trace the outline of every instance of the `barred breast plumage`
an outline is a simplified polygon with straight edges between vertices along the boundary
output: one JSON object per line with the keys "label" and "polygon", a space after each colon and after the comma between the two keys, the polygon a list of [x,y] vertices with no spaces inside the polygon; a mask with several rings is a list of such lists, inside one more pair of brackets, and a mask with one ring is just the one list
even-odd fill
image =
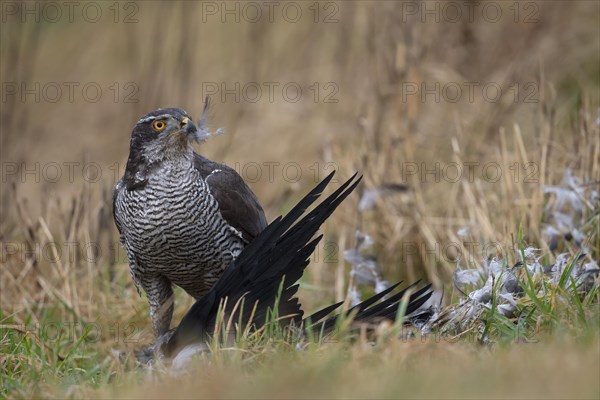
{"label": "barred breast plumage", "polygon": [[169,329],[173,308],[171,284],[176,284],[197,299],[204,295],[215,283],[223,271],[238,255],[247,243],[267,225],[264,214],[256,198],[236,172],[228,167],[209,160],[193,152],[189,142],[203,132],[191,123],[182,109],[160,109],[141,118],[132,134],[131,147],[125,175],[117,185],[114,198],[114,217],[127,253],[132,276],[137,287],[142,288],[148,297],[154,332],[159,335]]}
{"label": "barred breast plumage", "polygon": [[244,246],[241,234],[227,223],[220,214],[217,202],[210,192],[208,185],[189,161],[186,165],[162,165],[149,179],[147,184],[141,190],[125,191],[118,199],[122,222],[129,226],[125,238],[128,248],[135,253],[139,264],[137,274],[163,274],[194,297],[198,298],[212,286],[224,268],[237,256]]}

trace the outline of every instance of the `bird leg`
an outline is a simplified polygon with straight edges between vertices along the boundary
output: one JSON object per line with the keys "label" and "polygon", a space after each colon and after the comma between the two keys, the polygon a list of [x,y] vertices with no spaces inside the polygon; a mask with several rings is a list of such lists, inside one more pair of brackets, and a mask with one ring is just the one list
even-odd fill
{"label": "bird leg", "polygon": [[150,306],[150,314],[154,333],[157,338],[169,330],[174,308],[174,299],[172,286],[170,280],[161,275],[151,277],[147,277],[141,281],[141,285],[147,295]]}

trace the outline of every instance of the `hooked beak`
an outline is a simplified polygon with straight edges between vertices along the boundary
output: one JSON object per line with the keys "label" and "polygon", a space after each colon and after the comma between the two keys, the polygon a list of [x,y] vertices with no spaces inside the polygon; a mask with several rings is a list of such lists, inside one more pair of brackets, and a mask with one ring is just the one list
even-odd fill
{"label": "hooked beak", "polygon": [[180,123],[180,127],[181,131],[182,131],[188,135],[192,135],[195,136],[197,131],[197,129],[193,122],[187,117],[184,117]]}

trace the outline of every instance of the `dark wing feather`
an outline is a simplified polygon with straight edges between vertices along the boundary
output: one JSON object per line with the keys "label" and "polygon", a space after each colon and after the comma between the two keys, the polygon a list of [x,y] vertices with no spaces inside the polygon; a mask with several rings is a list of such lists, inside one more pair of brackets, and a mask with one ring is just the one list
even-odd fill
{"label": "dark wing feather", "polygon": [[[376,323],[382,319],[386,319],[395,321],[399,309],[402,303],[402,299],[407,291],[418,285],[418,281],[386,299],[382,297],[390,293],[402,283],[399,282],[385,290],[358,304],[342,314],[347,316],[354,312],[356,313],[353,320],[357,324],[367,323]],[[331,317],[324,318],[330,313],[342,304],[338,303],[317,312],[304,320],[305,322],[310,321],[314,332],[318,334],[322,333],[326,334],[334,330],[339,314]],[[411,320],[410,315],[419,309],[430,297],[432,293],[431,285],[427,285],[409,296],[405,315]]]}
{"label": "dark wing feather", "polygon": [[[163,349],[164,353],[169,357],[188,344],[208,339],[213,330],[221,300],[227,298],[227,306],[224,311],[228,315],[237,301],[243,298],[244,306],[240,316],[237,310],[233,321],[241,320],[245,324],[250,323],[258,327],[264,325],[269,309],[274,306],[281,288],[277,310],[280,316],[295,316],[287,320],[301,323],[303,313],[295,295],[299,286],[294,283],[301,277],[310,257],[321,237],[312,238],[321,225],[350,193],[356,188],[361,178],[356,179],[356,174],[310,212],[300,219],[309,206],[320,196],[332,177],[332,173],[307,195],[284,217],[277,218],[253,240],[227,268],[207,295],[197,301],[187,313]],[[251,311],[256,303],[256,309],[253,316]]]}
{"label": "dark wing feather", "polygon": [[[244,327],[249,323],[258,329],[264,324],[270,310],[277,304],[277,310],[280,317],[289,317],[281,323],[292,323],[296,326],[302,326],[303,311],[296,297],[298,287],[296,283],[309,263],[309,258],[322,237],[312,238],[320,226],[336,208],[356,187],[360,181],[355,175],[306,215],[302,216],[321,194],[334,174],[330,174],[308,194],[284,217],[277,218],[260,233],[226,269],[209,293],[194,304],[168,339],[161,346],[162,353],[168,357],[172,356],[186,345],[209,340],[214,329],[219,308],[226,297],[227,303],[223,310],[226,318],[236,322],[240,321]],[[375,323],[383,319],[395,320],[403,297],[407,290],[414,288],[418,282],[397,293],[391,294],[401,283],[396,284],[345,312],[343,314],[355,313],[354,322],[359,323]],[[326,317],[343,304],[339,302],[316,312],[309,317],[316,332],[328,333],[334,330],[338,316]],[[405,314],[410,315],[423,305],[431,295],[431,284],[410,295]],[[240,300],[244,301],[242,310],[233,308]]]}
{"label": "dark wing feather", "polygon": [[227,166],[207,159],[198,154],[194,153],[194,165],[201,175],[207,182],[212,194],[217,201],[221,214],[227,223],[239,231],[246,242],[252,241],[267,225],[267,221],[262,208],[257,198],[238,173],[233,169]]}

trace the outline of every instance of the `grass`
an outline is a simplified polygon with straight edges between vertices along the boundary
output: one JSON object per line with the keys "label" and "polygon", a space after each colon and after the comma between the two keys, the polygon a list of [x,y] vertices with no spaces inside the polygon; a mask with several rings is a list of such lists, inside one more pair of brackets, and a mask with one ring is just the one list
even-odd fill
{"label": "grass", "polygon": [[[156,397],[169,394],[195,393],[198,397],[235,397],[241,394],[248,397],[287,398],[307,397],[358,398],[408,398],[423,397],[427,398],[536,397],[552,398],[569,397],[597,397],[599,389],[590,383],[595,377],[598,341],[581,344],[558,342],[540,345],[517,345],[491,352],[486,349],[474,349],[471,344],[388,341],[377,346],[354,346],[345,348],[338,345],[330,345],[304,353],[270,354],[265,362],[240,368],[238,363],[215,364],[206,375],[183,378],[184,386],[192,391],[179,392],[176,387],[180,382],[162,387],[162,382],[157,385]],[[556,374],[556,369],[561,370],[562,380],[549,382],[548,377]],[[566,356],[558,366],[555,358],[558,351]],[[574,371],[588,369],[580,375]]]}
{"label": "grass", "polygon": [[139,369],[129,370],[119,360],[101,357],[86,345],[79,349],[78,356],[59,361],[46,356],[33,338],[22,338],[14,342],[23,349],[14,351],[27,360],[10,372],[11,377],[3,376],[3,388],[13,397],[149,397],[154,398],[177,397],[228,398],[232,397],[269,398],[323,397],[394,398],[400,397],[451,398],[459,397],[474,398],[487,397],[498,398],[597,398],[599,392],[597,376],[600,347],[597,328],[587,328],[575,336],[570,332],[555,332],[551,337],[543,335],[527,341],[517,340],[492,348],[464,338],[452,340],[444,337],[401,340],[390,337],[375,344],[360,340],[354,343],[342,341],[313,345],[299,352],[278,341],[249,348],[242,346],[218,349],[208,364],[201,362],[193,373],[175,378],[158,373],[152,378]]}
{"label": "grass", "polygon": [[[131,286],[127,274],[117,274],[112,287],[96,281],[92,286],[95,297],[103,297],[120,316],[96,308],[95,317],[84,317],[86,310],[74,310],[68,298],[52,289],[42,304],[33,304],[31,311],[0,315],[1,383],[3,397],[190,397],[222,398],[237,397],[281,398],[312,397],[383,397],[469,398],[491,397],[598,398],[600,387],[596,378],[600,368],[600,288],[597,277],[591,287],[582,292],[583,281],[577,281],[572,273],[585,258],[580,249],[574,251],[556,275],[536,272],[531,252],[519,227],[516,240],[517,252],[525,262],[511,267],[505,260],[500,275],[491,275],[491,300],[489,304],[478,304],[460,299],[441,308],[438,317],[423,336],[417,330],[389,324],[379,325],[374,336],[351,333],[351,317],[338,320],[338,332],[328,337],[291,338],[273,322],[256,332],[244,331],[228,346],[217,340],[209,345],[210,352],[199,359],[195,370],[175,377],[161,364],[154,365],[152,374],[135,365],[133,350],[151,339],[144,317],[148,312],[144,299],[133,297],[127,301],[136,311],[135,318],[124,316],[117,296],[111,301],[115,288]],[[512,316],[507,316],[498,310],[507,275],[516,277],[522,289]],[[215,330],[226,338],[232,321],[220,320]],[[185,311],[185,294],[178,292],[178,313]],[[592,228],[588,240],[593,241],[598,233]],[[269,318],[275,322],[279,316],[274,314]],[[594,228],[597,222],[583,224]],[[590,217],[597,220],[597,212]]]}
{"label": "grass", "polygon": [[[193,23],[202,9],[192,3],[139,2],[138,23],[37,23],[11,18],[0,26],[0,70],[3,82],[72,82],[100,84],[106,95],[97,103],[82,100],[49,102],[7,95],[0,119],[2,171],[0,234],[0,398],[220,397],[293,398],[303,397],[336,398],[600,398],[600,295],[597,281],[577,279],[584,266],[600,260],[600,128],[597,121],[600,106],[598,4],[594,2],[526,2],[538,6],[537,23],[513,23],[513,2],[501,2],[505,18],[493,24],[484,21],[452,23],[408,18],[393,2],[343,2],[338,24],[314,24],[310,19],[291,25],[279,19],[272,23]],[[252,103],[214,95],[211,124],[224,127],[226,132],[197,148],[205,156],[237,167],[263,203],[269,220],[284,212],[332,168],[338,169],[340,182],[358,169],[365,175],[363,186],[340,207],[322,229],[325,236],[302,280],[299,295],[306,312],[349,297],[347,288],[356,286],[364,297],[375,290],[349,274],[353,267],[344,262],[343,251],[355,247],[356,229],[374,240],[370,253],[385,281],[425,279],[444,295],[437,317],[422,333],[382,324],[373,337],[348,332],[349,320],[340,321],[338,335],[299,342],[273,327],[239,337],[229,346],[212,343],[210,360],[199,361],[197,373],[173,378],[158,365],[152,374],[135,366],[134,351],[152,340],[147,301],[136,294],[111,216],[112,187],[124,168],[131,125],[143,114],[159,106],[182,106],[197,118],[204,97],[198,89],[205,83],[298,82],[310,96],[295,104],[281,99]],[[420,94],[407,97],[400,89],[407,84],[472,82],[498,84],[505,94],[499,101],[486,101],[478,91],[472,101],[433,101]],[[43,167],[72,162],[95,163],[103,173],[98,180],[83,179],[79,166],[70,180],[66,167],[57,183],[45,178]],[[358,209],[359,199],[366,191],[388,185],[405,185],[407,190],[386,192],[368,209]],[[112,101],[115,79],[123,92],[128,81],[138,86],[137,102]],[[317,81],[321,96],[329,94],[324,85],[333,81],[339,90],[336,103],[313,101],[311,87]],[[456,284],[456,270],[477,269],[481,278],[473,284]],[[451,179],[449,166],[476,164],[474,175]],[[175,320],[179,320],[193,301],[177,289]],[[266,170],[255,180],[246,165],[278,163],[271,178]],[[303,178],[296,180],[282,174],[282,166],[292,162],[300,166]],[[467,296],[485,288],[490,302],[474,303]],[[506,283],[514,277],[523,291],[507,292]],[[156,26],[170,26],[167,36],[156,36]],[[493,168],[484,173],[484,165],[498,166],[502,174],[496,179]],[[558,267],[546,274],[541,271],[554,264]]]}

